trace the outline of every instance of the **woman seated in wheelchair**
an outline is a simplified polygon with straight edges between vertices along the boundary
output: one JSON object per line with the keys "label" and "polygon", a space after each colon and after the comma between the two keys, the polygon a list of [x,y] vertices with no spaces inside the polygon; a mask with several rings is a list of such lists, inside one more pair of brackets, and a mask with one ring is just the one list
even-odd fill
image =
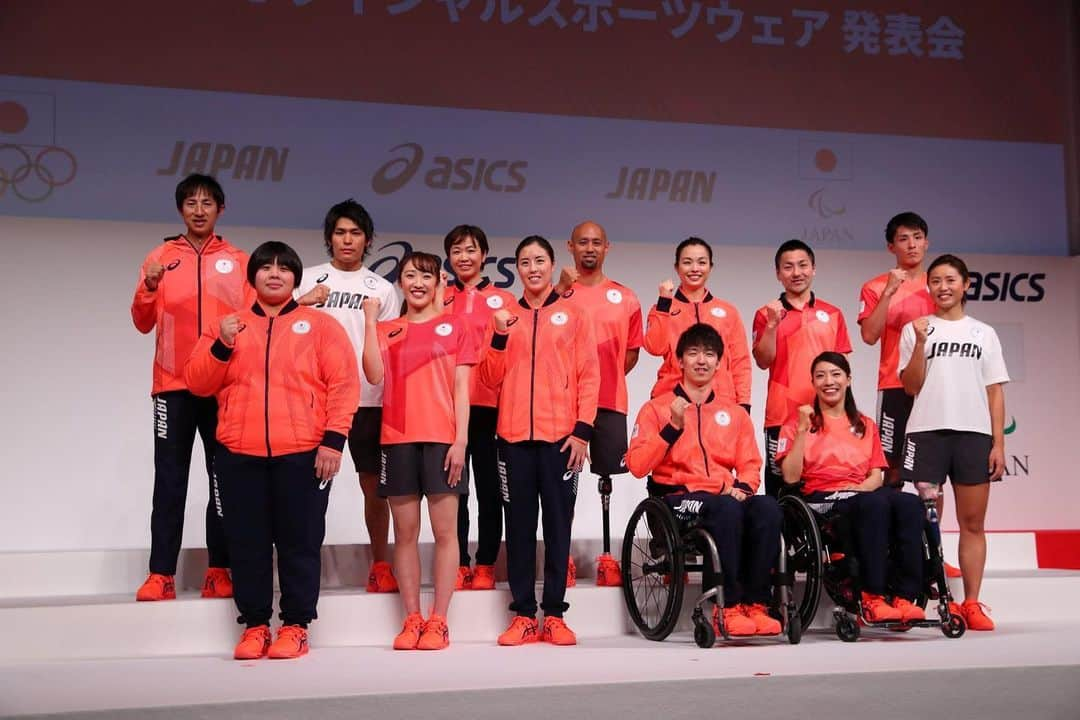
{"label": "woman seated in wheelchair", "polygon": [[[842,354],[824,351],[812,362],[811,373],[816,395],[813,406],[805,405],[798,408],[798,417],[782,427],[777,454],[785,483],[797,487],[806,503],[817,512],[834,512],[845,516],[851,527],[855,556],[858,562],[863,617],[869,622],[908,622],[925,620],[925,612],[913,603],[923,584],[923,534],[925,510],[918,496],[883,486],[882,469],[889,467],[880,444],[878,430],[873,420],[858,411],[852,392],[850,364]],[[890,544],[894,559],[890,564]],[[895,570],[889,578],[890,566]]]}
{"label": "woman seated in wheelchair", "polygon": [[[675,350],[683,375],[676,388],[649,401],[639,413],[627,455],[627,467],[637,478],[652,474],[649,492],[662,496],[680,522],[696,521],[715,539],[722,573],[724,627],[731,636],[774,635],[781,633],[781,624],[767,613],[771,597],[771,572],[778,555],[782,516],[775,498],[757,494],[762,464],[749,414],[731,398],[717,397],[711,385],[725,347],[719,333],[707,324],[695,324],[681,334]],[[706,570],[702,590],[710,589],[717,583]],[[713,624],[718,628],[719,607],[713,606]]]}

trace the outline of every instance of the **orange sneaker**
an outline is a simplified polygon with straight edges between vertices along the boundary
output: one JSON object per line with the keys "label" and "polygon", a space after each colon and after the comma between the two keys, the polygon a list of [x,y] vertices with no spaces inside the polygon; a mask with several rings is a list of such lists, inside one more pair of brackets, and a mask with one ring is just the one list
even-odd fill
{"label": "orange sneaker", "polygon": [[944,567],[944,571],[946,578],[962,578],[962,571],[957,567],[956,567],[946,562],[943,563]]}
{"label": "orange sneaker", "polygon": [[472,575],[469,566],[459,566],[457,570],[457,575],[455,581],[454,589],[455,591],[471,589],[472,581]]}
{"label": "orange sneaker", "polygon": [[433,613],[428,620],[416,645],[416,649],[423,650],[439,650],[444,649],[450,645],[448,628],[445,617]]}
{"label": "orange sneaker", "polygon": [[967,625],[968,629],[979,631],[991,631],[995,629],[995,624],[987,614],[991,608],[983,603],[973,600],[965,600],[961,607],[961,611]]}
{"label": "orange sneaker", "polygon": [[495,569],[493,565],[477,565],[473,571],[471,585],[471,590],[491,590],[495,589]]}
{"label": "orange sneaker", "polygon": [[137,592],[136,597],[136,601],[149,601],[170,600],[176,598],[174,576],[155,573],[150,573],[147,578]]}
{"label": "orange sneaker", "polygon": [[599,586],[621,586],[622,582],[620,568],[618,562],[608,553],[604,553],[597,558],[596,565],[597,578],[596,583]]}
{"label": "orange sneaker", "polygon": [[268,655],[271,659],[293,659],[307,654],[309,649],[307,630],[297,625],[285,625],[278,629],[277,638],[269,648]]}
{"label": "orange sneaker", "polygon": [[575,633],[569,628],[561,617],[547,617],[546,615],[544,622],[541,636],[541,640],[555,645],[564,646],[576,645],[577,641]]}
{"label": "orange sneaker", "polygon": [[[739,637],[757,635],[757,627],[754,621],[747,617],[744,613],[741,605],[723,608],[723,625],[729,635]],[[713,622],[717,635],[721,636],[719,620],[720,616],[720,607],[714,605],[713,612]]]}
{"label": "orange sneaker", "polygon": [[904,622],[922,621],[926,619],[925,612],[921,608],[905,598],[896,595],[891,603],[891,607],[901,612],[901,620]]}
{"label": "orange sneaker", "polygon": [[762,603],[756,603],[754,604],[745,604],[741,606],[744,615],[752,621],[755,625],[756,630],[755,635],[777,635],[781,633],[782,627],[779,621],[769,615],[767,607]]}
{"label": "orange sneaker", "polygon": [[402,630],[395,638],[393,642],[393,650],[412,650],[417,649],[417,646],[425,627],[425,621],[420,613],[411,613],[405,619]]}
{"label": "orange sneaker", "polygon": [[269,625],[261,625],[254,627],[247,628],[244,632],[234,651],[234,659],[241,660],[252,660],[264,657],[267,653],[271,644],[271,637]]}
{"label": "orange sneaker", "polygon": [[218,598],[220,599],[233,597],[233,585],[227,568],[213,567],[207,569],[201,594],[202,598]]}
{"label": "orange sneaker", "polygon": [[519,615],[514,618],[510,626],[498,638],[498,644],[504,646],[515,646],[537,642],[539,639],[538,624],[535,618],[528,617]]}
{"label": "orange sneaker", "polygon": [[576,566],[572,556],[568,556],[568,560],[566,582],[566,588],[576,587],[576,578],[577,574],[576,570]]}
{"label": "orange sneaker", "polygon": [[399,591],[398,585],[392,571],[390,563],[385,561],[380,561],[373,564],[370,568],[366,591],[374,593],[395,593]]}
{"label": "orange sneaker", "polygon": [[902,618],[902,612],[887,603],[883,596],[864,592],[861,594],[863,615],[866,620],[870,622],[883,622],[900,621]]}

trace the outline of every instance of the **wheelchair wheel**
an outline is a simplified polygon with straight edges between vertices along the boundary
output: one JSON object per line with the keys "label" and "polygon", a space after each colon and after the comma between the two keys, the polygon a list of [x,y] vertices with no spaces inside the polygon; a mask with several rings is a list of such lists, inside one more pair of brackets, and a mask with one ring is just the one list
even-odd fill
{"label": "wheelchair wheel", "polygon": [[960,615],[952,614],[948,622],[943,623],[941,627],[943,634],[950,639],[956,639],[962,637],[965,633],[967,628],[965,620]]}
{"label": "wheelchair wheel", "polygon": [[716,633],[711,621],[705,617],[704,613],[700,607],[695,607],[692,617],[694,626],[694,630],[693,634],[695,642],[700,648],[709,648],[713,647],[716,641]]}
{"label": "wheelchair wheel", "polygon": [[800,643],[802,635],[802,624],[800,615],[796,612],[790,615],[788,624],[786,631],[788,638],[790,644],[795,645]]}
{"label": "wheelchair wheel", "polygon": [[674,519],[668,506],[660,498],[647,498],[640,503],[632,513],[625,532],[622,548],[622,586],[624,598],[630,617],[643,636],[654,641],[664,640],[673,630],[680,614],[685,587],[682,581],[684,564]]}
{"label": "wheelchair wheel", "polygon": [[[816,519],[813,513],[802,499],[792,495],[785,495],[778,500],[783,513],[783,534],[787,552],[787,570],[795,581],[791,590],[802,628],[810,627],[817,612],[822,580],[822,542]],[[795,585],[800,579],[802,583],[800,588]]]}
{"label": "wheelchair wheel", "polygon": [[836,624],[836,634],[843,642],[855,642],[860,637],[860,628],[856,620],[845,614],[838,618]]}

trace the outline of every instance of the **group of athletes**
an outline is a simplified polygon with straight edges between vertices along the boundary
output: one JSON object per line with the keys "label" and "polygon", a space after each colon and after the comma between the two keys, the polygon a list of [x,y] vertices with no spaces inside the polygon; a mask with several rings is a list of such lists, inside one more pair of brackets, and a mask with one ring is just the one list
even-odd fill
{"label": "group of athletes", "polygon": [[[452,282],[437,255],[413,251],[399,265],[398,289],[363,265],[376,234],[370,214],[353,199],[331,206],[323,225],[329,262],[305,268],[295,250],[281,242],[262,243],[249,257],[215,232],[226,198],[214,177],[193,174],[179,183],[174,197],[186,231],[154,248],[142,265],[131,310],[137,329],[156,332],[153,384],[155,463],[149,574],[136,599],[172,600],[194,436],[201,435],[211,487],[205,523],[209,561],[202,596],[234,598],[244,629],[235,658],[295,658],[308,652],[307,626],[316,616],[328,495],[347,445],[360,479],[372,555],[368,592],[400,592],[405,618],[393,648],[435,650],[449,646],[447,614],[454,590],[492,590],[505,519],[506,565],[514,616],[498,644],[577,644],[564,619],[566,587],[576,581],[569,543],[579,476],[586,459],[606,496],[613,476],[630,471],[681,518],[695,517],[718,541],[724,594],[713,615],[734,636],[778,634],[782,627],[768,609],[782,517],[775,497],[783,490],[850,516],[862,576],[864,613],[872,621],[912,621],[924,618],[914,600],[922,585],[923,497],[937,497],[946,478],[953,484],[960,534],[959,561],[966,599],[953,608],[975,630],[994,629],[978,597],[985,559],[984,521],[991,481],[1002,477],[1005,367],[996,332],[963,312],[970,275],[962,259],[944,254],[927,265],[928,225],[910,211],[890,219],[884,235],[896,266],[862,286],[858,323],[863,342],[880,345],[878,422],[858,411],[852,394],[848,331],[842,312],[814,294],[815,254],[803,241],[787,240],[775,253],[775,272],[783,292],[754,313],[750,343],[738,308],[709,292],[713,250],[702,238],[689,237],[675,248],[675,281],[663,280],[643,332],[641,307],[633,291],[603,274],[610,243],[601,225],[586,221],[573,228],[567,246],[574,263],[556,276],[555,248],[544,237],[529,235],[514,250],[522,297],[497,289],[483,274],[489,241],[478,226],[458,225],[443,242]],[[640,348],[662,359],[655,385],[628,438],[626,376],[637,363]],[[424,497],[434,541],[434,601],[425,618],[420,603],[421,566],[418,541]],[[763,462],[750,420],[751,360],[769,373]],[[469,466],[478,510],[475,566],[469,554]],[[536,601],[536,544],[540,511],[545,546],[542,597]],[[618,584],[619,566],[606,552],[597,561],[598,584]],[[280,588],[280,629],[271,634],[274,550]],[[395,531],[392,557],[387,543],[391,520]],[[901,491],[905,480],[919,493]]]}

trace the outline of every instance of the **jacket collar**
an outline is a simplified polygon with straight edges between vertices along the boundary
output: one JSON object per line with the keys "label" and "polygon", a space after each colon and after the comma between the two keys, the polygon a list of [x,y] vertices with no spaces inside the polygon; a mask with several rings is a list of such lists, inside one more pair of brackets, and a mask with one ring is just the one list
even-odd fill
{"label": "jacket collar", "polygon": [[[278,316],[284,315],[300,307],[295,300],[290,299],[281,310],[278,314]],[[266,313],[257,300],[256,299],[251,309],[254,314],[263,317],[267,317]]]}
{"label": "jacket collar", "polygon": [[[690,303],[692,302],[685,296],[680,288],[676,290],[674,298],[684,303]],[[706,289],[705,294],[701,302],[708,302],[714,299],[710,291]]]}
{"label": "jacket collar", "polygon": [[[675,386],[674,394],[679,397],[681,397],[692,403],[692,401],[684,389],[681,383],[680,383]],[[703,404],[707,404],[713,401],[716,398],[715,391],[711,390],[709,395]]]}
{"label": "jacket collar", "polygon": [[[779,299],[785,310],[790,311],[795,310],[794,306],[787,300],[785,292],[780,294]],[[812,290],[809,299],[805,306],[814,308],[816,297]]]}
{"label": "jacket collar", "polygon": [[[477,290],[482,290],[491,285],[490,278],[484,277],[478,284],[473,287]],[[465,291],[466,287],[460,280],[455,280],[453,283],[454,287],[459,291]]]}
{"label": "jacket collar", "polygon": [[[549,294],[543,303],[541,307],[545,308],[557,301],[561,296],[552,288]],[[533,309],[529,304],[523,295],[518,302],[521,307],[527,310],[531,310]]]}

